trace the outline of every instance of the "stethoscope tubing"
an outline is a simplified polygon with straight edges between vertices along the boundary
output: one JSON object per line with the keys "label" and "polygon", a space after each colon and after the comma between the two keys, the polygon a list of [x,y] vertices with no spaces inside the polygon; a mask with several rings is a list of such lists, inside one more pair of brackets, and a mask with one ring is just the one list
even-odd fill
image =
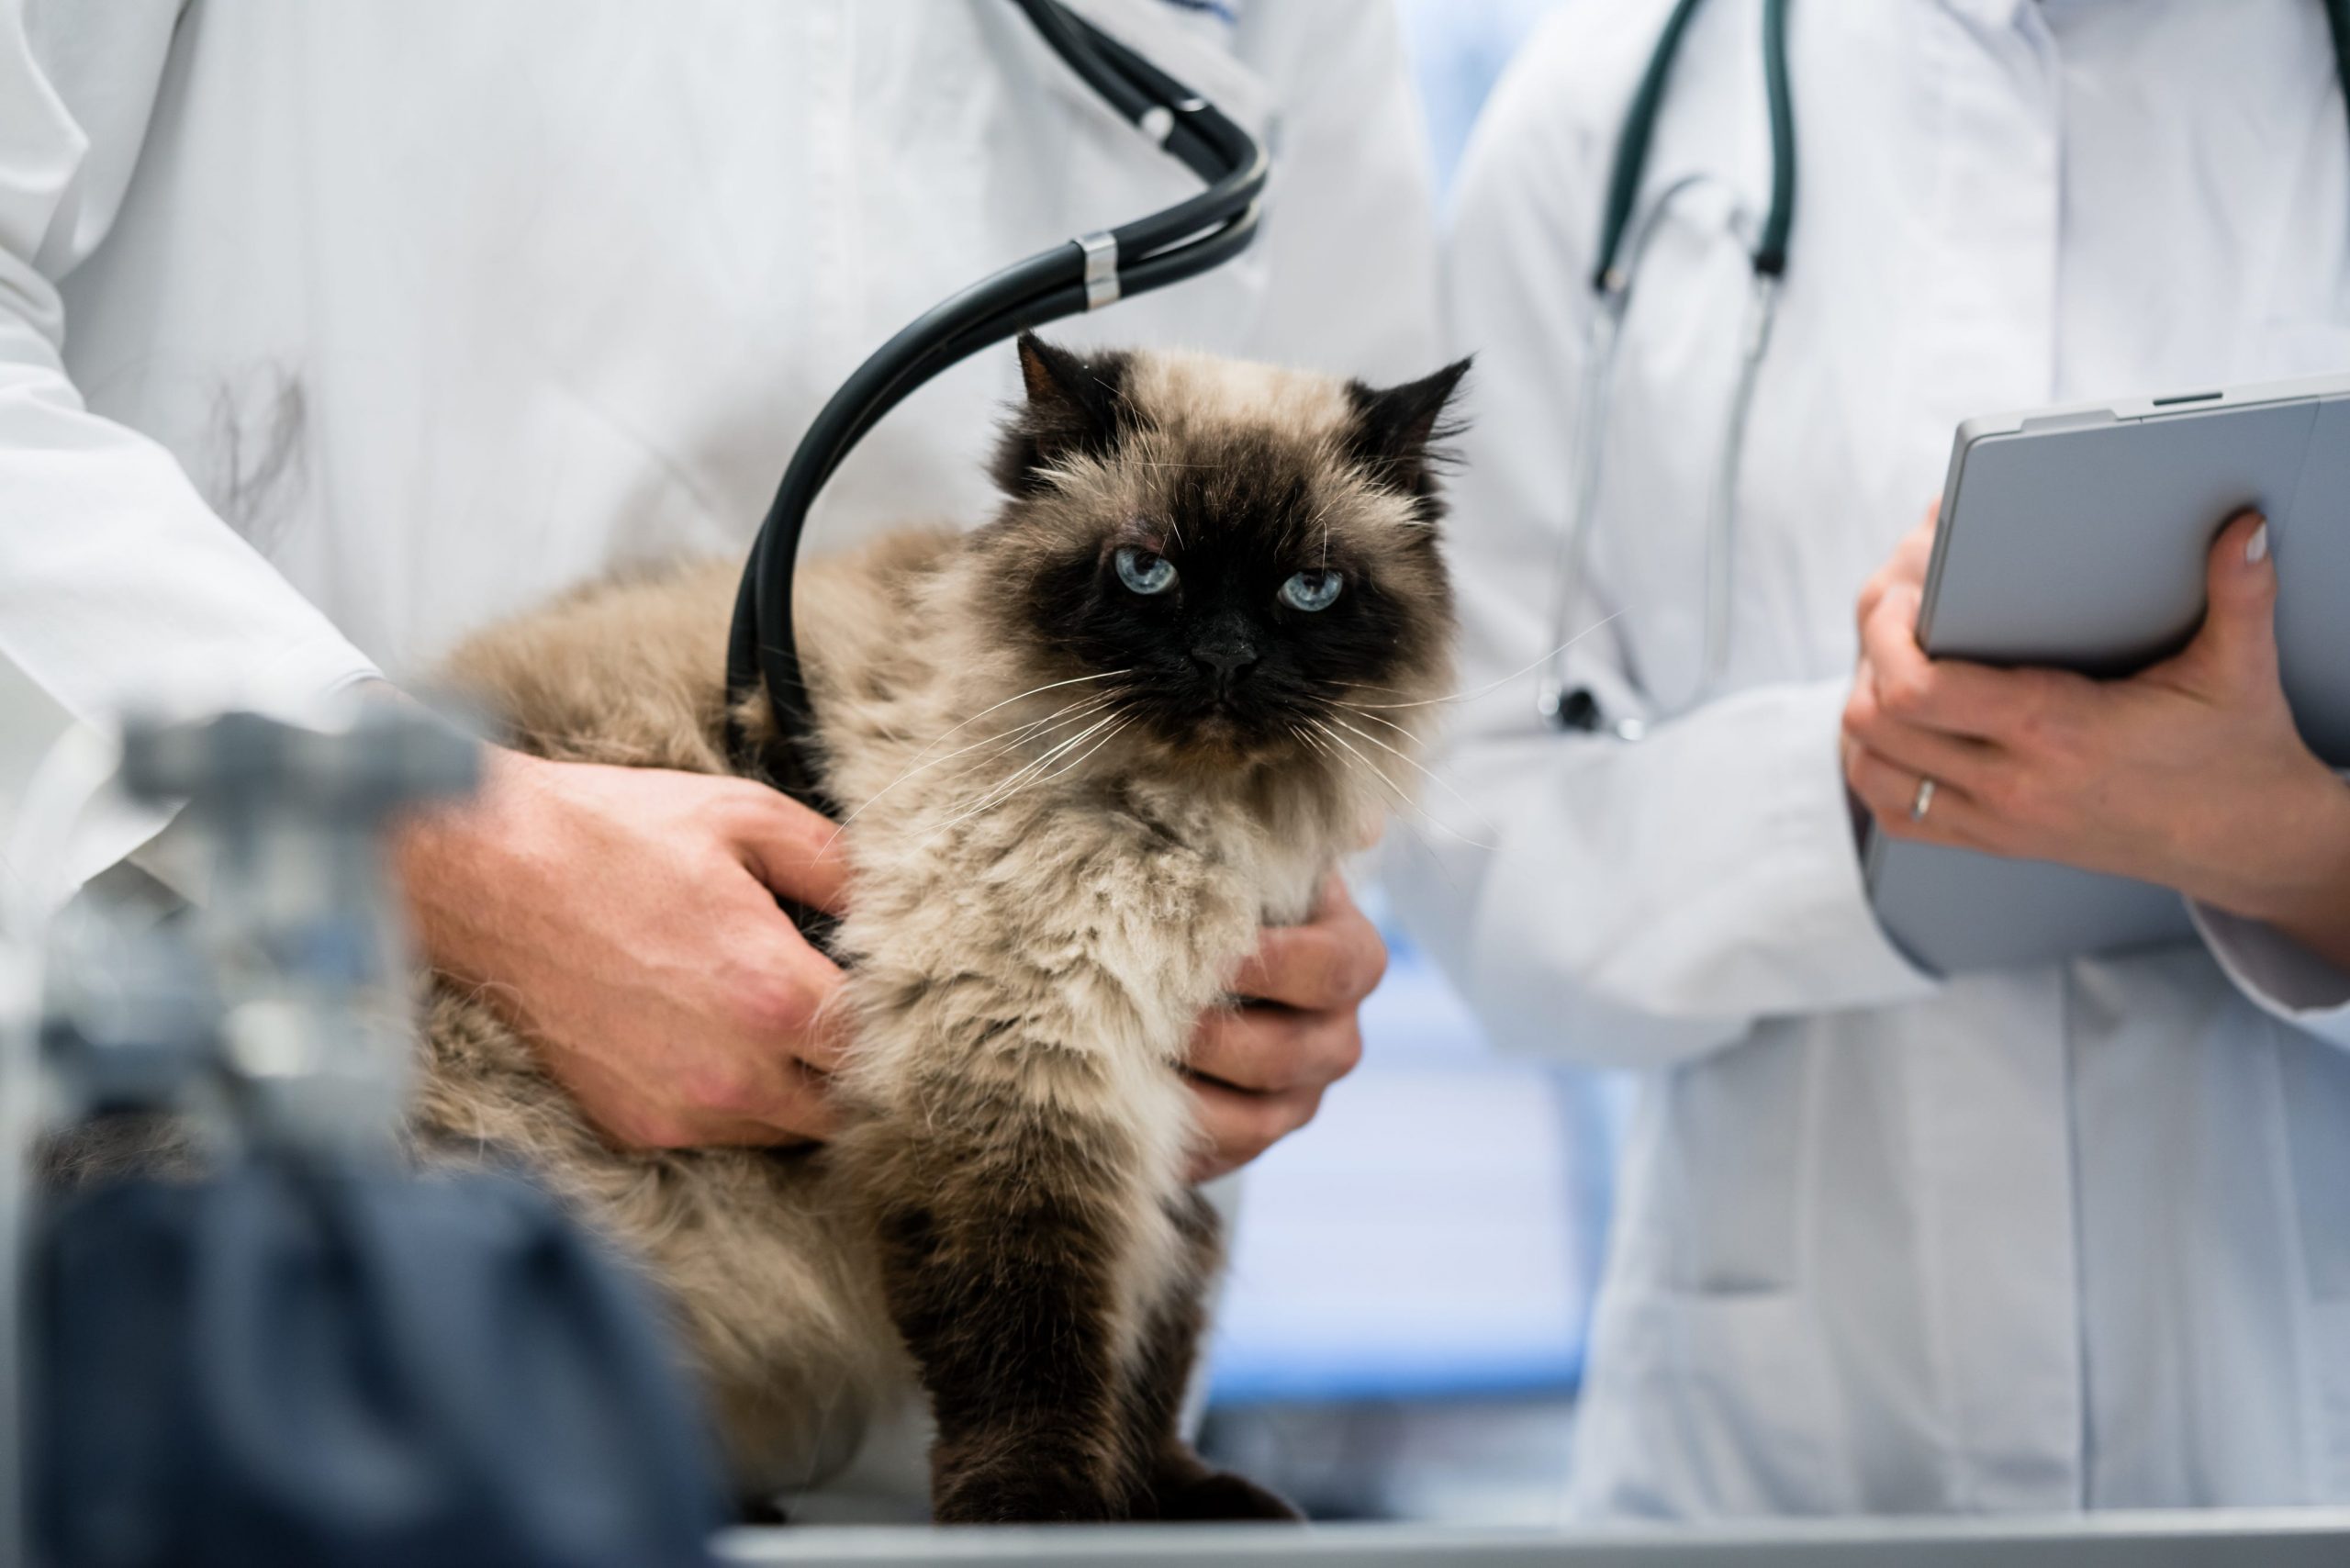
{"label": "stethoscope tubing", "polygon": [[[758,766],[775,787],[820,810],[832,809],[814,781],[810,752],[813,718],[793,622],[792,587],[808,514],[815,498],[854,445],[906,396],[949,366],[1015,332],[1195,276],[1239,254],[1255,238],[1270,163],[1255,140],[1207,100],[1056,0],[1013,0],[1046,44],[1120,115],[1158,139],[1163,148],[1212,184],[1181,203],[1102,233],[1080,237],[1025,259],[956,294],[900,330],[855,370],[818,413],[793,454],[749,554],[736,598],[727,654],[727,750],[739,766]],[[757,754],[734,716],[742,700],[763,686],[768,697],[778,735]]]}
{"label": "stethoscope tubing", "polygon": [[[1543,717],[1563,726],[1575,722],[1567,707],[1566,651],[1577,630],[1570,624],[1588,580],[1590,546],[1603,471],[1615,362],[1646,253],[1665,218],[1686,193],[1718,182],[1704,173],[1683,175],[1659,194],[1628,234],[1624,263],[1596,300],[1586,338],[1585,375],[1573,456],[1575,467],[1570,521],[1554,564],[1549,647],[1537,701]],[[1732,633],[1736,490],[1753,401],[1776,312],[1780,275],[1757,269],[1751,274],[1749,298],[1740,337],[1740,363],[1711,487],[1704,561],[1704,631],[1694,686],[1682,699],[1655,706],[1646,721],[1623,715],[1608,728],[1619,739],[1638,738],[1651,722],[1680,714],[1706,700],[1726,676]]]}

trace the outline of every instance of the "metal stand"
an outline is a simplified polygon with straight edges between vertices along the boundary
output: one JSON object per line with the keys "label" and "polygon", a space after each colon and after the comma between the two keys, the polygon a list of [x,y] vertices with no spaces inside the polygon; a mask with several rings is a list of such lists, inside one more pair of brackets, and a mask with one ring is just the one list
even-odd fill
{"label": "metal stand", "polygon": [[0,951],[0,1256],[10,1271],[0,1293],[0,1419],[7,1423],[0,1473],[0,1560],[30,1562],[24,1485],[34,1367],[24,1353],[25,1265],[32,1204],[30,1154],[42,1131],[97,1110],[149,1109],[185,1114],[219,1138],[286,1142],[336,1154],[394,1153],[409,1052],[412,1011],[400,923],[384,883],[379,841],[388,818],[420,801],[470,790],[478,773],[478,745],[423,712],[386,702],[364,707],[344,733],[319,734],[239,713],[196,724],[132,723],[124,734],[116,785],[139,801],[186,802],[184,830],[200,834],[214,860],[205,900],[184,919],[132,931],[81,909],[15,952]]}

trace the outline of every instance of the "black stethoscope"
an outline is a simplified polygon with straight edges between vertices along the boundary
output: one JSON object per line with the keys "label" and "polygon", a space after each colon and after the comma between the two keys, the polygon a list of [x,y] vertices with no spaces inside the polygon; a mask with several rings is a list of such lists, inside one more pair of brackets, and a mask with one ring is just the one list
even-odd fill
{"label": "black stethoscope", "polygon": [[1013,0],[1045,42],[1118,113],[1209,183],[1207,190],[1175,206],[1113,230],[1083,235],[1010,266],[944,301],[898,332],[854,372],[820,411],[795,452],[744,566],[727,649],[728,751],[739,766],[754,761],[748,740],[730,716],[742,700],[764,682],[780,737],[759,759],[775,786],[815,809],[830,811],[809,768],[813,721],[792,622],[792,583],[808,510],[856,442],[912,390],[969,355],[1030,328],[1190,278],[1233,258],[1252,242],[1270,164],[1255,140],[1213,104],[1056,0]]}
{"label": "black stethoscope", "polygon": [[[1549,647],[1538,699],[1543,716],[1562,728],[1606,732],[1621,739],[1639,739],[1649,722],[1685,711],[1718,690],[1729,653],[1737,481],[1761,363],[1768,348],[1785,264],[1795,207],[1796,168],[1786,45],[1786,0],[1762,0],[1762,50],[1771,135],[1772,192],[1751,257],[1751,283],[1740,339],[1737,379],[1710,490],[1705,555],[1705,616],[1695,682],[1681,698],[1654,702],[1650,721],[1627,716],[1607,722],[1590,689],[1567,686],[1566,650],[1594,521],[1615,354],[1643,257],[1661,218],[1687,192],[1714,182],[1701,174],[1684,176],[1656,196],[1636,223],[1641,183],[1674,59],[1700,0],[1677,0],[1643,72],[1622,124],[1606,188],[1597,263],[1590,282],[1597,298],[1588,332],[1570,523],[1562,536],[1554,574]],[[2350,97],[2350,0],[2323,0],[2346,97]]]}

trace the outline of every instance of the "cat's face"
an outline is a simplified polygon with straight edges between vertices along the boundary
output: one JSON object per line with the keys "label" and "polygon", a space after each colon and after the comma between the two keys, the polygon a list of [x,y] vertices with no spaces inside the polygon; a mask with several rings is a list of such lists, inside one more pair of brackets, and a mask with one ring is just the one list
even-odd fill
{"label": "cat's face", "polygon": [[996,472],[1013,499],[979,542],[990,569],[994,628],[1033,684],[1069,680],[1127,736],[1205,760],[1231,762],[1369,754],[1395,740],[1397,717],[1439,694],[1449,675],[1452,599],[1438,545],[1429,444],[1466,364],[1385,392],[1326,377],[1197,356],[1125,353],[1081,358],[1025,336],[1020,346],[1028,400],[1008,431]]}

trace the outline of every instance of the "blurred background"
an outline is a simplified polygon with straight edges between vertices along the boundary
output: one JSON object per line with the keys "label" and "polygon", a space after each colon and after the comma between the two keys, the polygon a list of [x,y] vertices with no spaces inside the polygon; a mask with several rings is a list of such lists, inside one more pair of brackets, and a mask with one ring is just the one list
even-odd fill
{"label": "blurred background", "polygon": [[[1393,957],[1386,980],[1364,1011],[1364,1065],[1329,1094],[1310,1131],[1276,1148],[1251,1169],[1214,1343],[1207,1447],[1215,1457],[1276,1486],[1317,1516],[1542,1525],[1556,1519],[1628,1085],[1572,1068],[1495,1056],[1442,977],[1375,903]],[[1483,98],[1552,0],[1402,0],[1401,10],[1423,102],[1440,202],[1448,203],[1459,161]]]}

